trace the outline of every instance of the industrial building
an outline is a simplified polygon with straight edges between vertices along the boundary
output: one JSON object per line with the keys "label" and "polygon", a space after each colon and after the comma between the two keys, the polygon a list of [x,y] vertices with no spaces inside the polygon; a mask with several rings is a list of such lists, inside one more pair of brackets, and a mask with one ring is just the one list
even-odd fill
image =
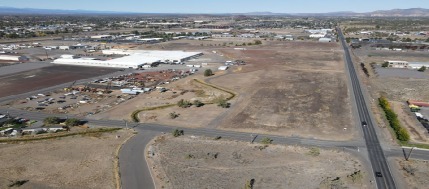
{"label": "industrial building", "polygon": [[13,55],[0,55],[0,60],[6,61],[10,61],[21,62],[27,61],[30,59],[25,56]]}
{"label": "industrial building", "polygon": [[324,38],[319,38],[319,42],[331,42],[334,40],[331,38],[322,37]]}
{"label": "industrial building", "polygon": [[78,57],[71,55],[63,55],[59,58],[51,62],[55,64],[60,64],[82,66],[109,67],[118,68],[132,68],[136,69],[141,68],[145,65],[150,65],[154,63],[160,63],[164,62],[173,63],[180,63],[203,54],[200,52],[195,52],[173,51],[159,51],[137,50],[133,50],[114,49],[110,50],[103,50],[103,54],[112,55],[114,54],[125,55],[124,57],[117,58],[109,60],[102,60],[94,58],[84,58]]}
{"label": "industrial building", "polygon": [[199,52],[194,52],[176,51],[172,51],[150,50],[133,50],[115,49],[112,49],[108,50],[103,50],[102,53],[108,55],[112,55],[116,54],[121,55],[141,55],[144,57],[150,58],[151,57],[159,60],[162,62],[183,62],[190,59],[203,55],[203,53]]}
{"label": "industrial building", "polygon": [[422,67],[422,66],[429,67],[429,62],[415,62],[399,61],[385,60],[387,61],[384,61],[388,63],[388,67],[395,68],[401,68],[418,69]]}

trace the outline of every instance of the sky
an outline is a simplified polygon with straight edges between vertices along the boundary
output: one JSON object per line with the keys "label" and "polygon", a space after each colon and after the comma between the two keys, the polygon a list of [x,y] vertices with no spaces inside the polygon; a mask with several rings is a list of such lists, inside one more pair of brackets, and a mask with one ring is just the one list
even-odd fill
{"label": "sky", "polygon": [[76,9],[85,10],[110,11],[127,12],[150,13],[235,13],[258,12],[291,13],[320,13],[344,11],[367,12],[378,10],[386,10],[398,8],[404,9],[407,8],[429,8],[429,0],[335,0],[0,0],[0,6],[23,8],[52,9],[57,9],[72,10]]}

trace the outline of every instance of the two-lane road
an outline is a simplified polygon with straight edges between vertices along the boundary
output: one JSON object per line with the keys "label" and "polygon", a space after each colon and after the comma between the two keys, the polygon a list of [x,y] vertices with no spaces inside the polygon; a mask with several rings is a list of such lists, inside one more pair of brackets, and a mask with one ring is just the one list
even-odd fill
{"label": "two-lane road", "polygon": [[349,75],[352,83],[352,87],[355,100],[360,120],[366,122],[366,124],[362,124],[362,128],[364,135],[365,142],[367,147],[369,157],[377,184],[378,189],[395,189],[396,187],[395,183],[388,166],[383,149],[382,149],[374,127],[376,127],[372,120],[362,91],[358,76],[354,67],[349,51],[348,47],[346,43],[343,35],[340,29],[338,27],[337,31],[342,44],[344,50],[345,58],[346,65],[350,74]]}

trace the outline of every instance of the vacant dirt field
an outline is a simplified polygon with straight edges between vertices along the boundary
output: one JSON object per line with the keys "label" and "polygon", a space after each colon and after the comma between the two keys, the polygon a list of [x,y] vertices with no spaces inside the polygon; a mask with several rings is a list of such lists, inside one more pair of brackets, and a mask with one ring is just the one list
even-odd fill
{"label": "vacant dirt field", "polygon": [[54,66],[46,67],[33,70],[6,75],[0,77],[0,87],[7,90],[0,90],[0,97],[2,97],[19,94],[44,88],[81,79],[89,78],[107,74],[117,71],[116,69],[104,68],[88,67],[66,66],[62,66],[56,65]]}
{"label": "vacant dirt field", "polygon": [[420,160],[412,160],[406,161],[402,159],[395,159],[394,161],[394,165],[396,169],[400,171],[400,174],[404,181],[405,181],[404,185],[409,189],[420,189],[427,188],[429,185],[429,163],[428,161]]}
{"label": "vacant dirt field", "polygon": [[158,138],[147,148],[149,152],[148,161],[152,168],[152,172],[156,179],[157,187],[162,188],[245,188],[245,185],[253,179],[255,188],[340,188],[347,187],[351,189],[356,188],[373,188],[368,179],[367,172],[360,162],[349,154],[332,150],[311,149],[302,147],[294,146],[270,145],[266,147],[259,144],[252,144],[241,142],[209,139],[205,138],[184,136],[175,138],[165,135]]}
{"label": "vacant dirt field", "polygon": [[[21,188],[35,189],[58,188],[101,188],[99,189],[115,188],[114,179],[114,161],[116,150],[126,139],[132,135],[131,131],[121,130],[113,133],[93,134],[89,134],[85,136],[76,136],[15,144],[0,144],[0,161],[4,163],[0,163],[0,188],[6,188],[13,182],[21,180],[29,180]],[[121,137],[116,138],[117,134]]]}
{"label": "vacant dirt field", "polygon": [[252,132],[273,133],[285,135],[297,135],[324,139],[347,140],[355,137],[355,129],[352,124],[350,103],[342,55],[337,44],[329,43],[297,42],[273,42],[267,47],[259,50],[233,51],[222,50],[226,56],[245,60],[250,63],[239,70],[235,70],[230,74],[210,80],[214,84],[235,90],[239,93],[238,100],[220,125],[221,128]]}

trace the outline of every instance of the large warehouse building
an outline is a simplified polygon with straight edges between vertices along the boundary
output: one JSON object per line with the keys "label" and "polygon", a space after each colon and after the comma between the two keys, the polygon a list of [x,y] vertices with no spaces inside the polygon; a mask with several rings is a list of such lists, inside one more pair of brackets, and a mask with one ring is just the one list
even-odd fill
{"label": "large warehouse building", "polygon": [[82,58],[71,55],[63,55],[59,58],[53,61],[52,63],[57,64],[61,64],[81,66],[92,66],[103,67],[126,68],[140,68],[145,65],[149,65],[153,63],[168,62],[182,62],[202,55],[202,52],[195,52],[173,51],[159,51],[137,50],[131,50],[114,49],[110,50],[104,50],[102,54],[111,55],[115,54],[122,55],[126,56],[109,60],[102,60],[94,58]]}

